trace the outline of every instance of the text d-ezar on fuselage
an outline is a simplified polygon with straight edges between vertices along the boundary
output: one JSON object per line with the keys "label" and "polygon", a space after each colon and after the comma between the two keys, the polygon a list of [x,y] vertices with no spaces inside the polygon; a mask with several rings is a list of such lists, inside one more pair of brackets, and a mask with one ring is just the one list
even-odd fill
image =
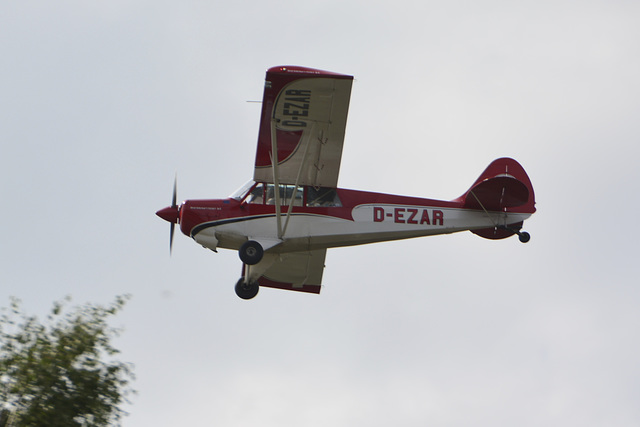
{"label": "text d-ezar on fuselage", "polygon": [[261,286],[315,293],[319,293],[327,248],[331,248],[449,233],[467,230],[487,239],[500,239],[515,235],[523,242],[529,241],[529,234],[521,231],[523,222],[535,212],[534,191],[527,174],[519,163],[509,158],[499,158],[490,164],[466,193],[454,200],[444,201],[344,189],[337,187],[350,95],[353,77],[309,68],[282,66],[269,69],[266,76],[253,180],[226,199],[176,201],[175,186],[172,205],[156,213],[171,224],[172,239],[174,224],[179,224],[181,231],[203,246],[215,251],[220,248],[237,250],[244,265],[243,275],[236,284],[236,293],[243,299],[253,298]]}

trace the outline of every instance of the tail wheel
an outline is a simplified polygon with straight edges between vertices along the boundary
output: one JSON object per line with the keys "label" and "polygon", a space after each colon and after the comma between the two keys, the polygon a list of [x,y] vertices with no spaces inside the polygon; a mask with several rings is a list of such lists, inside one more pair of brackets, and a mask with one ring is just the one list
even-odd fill
{"label": "tail wheel", "polygon": [[260,262],[263,256],[264,252],[263,248],[257,241],[249,240],[242,245],[239,251],[239,256],[243,263],[250,265],[254,265]]}
{"label": "tail wheel", "polygon": [[257,282],[249,283],[245,282],[244,277],[241,277],[238,281],[235,286],[235,292],[241,299],[248,300],[253,298],[257,295],[259,290],[259,286]]}
{"label": "tail wheel", "polygon": [[530,234],[527,232],[518,232],[518,235],[520,242],[525,243],[529,242],[530,238]]}

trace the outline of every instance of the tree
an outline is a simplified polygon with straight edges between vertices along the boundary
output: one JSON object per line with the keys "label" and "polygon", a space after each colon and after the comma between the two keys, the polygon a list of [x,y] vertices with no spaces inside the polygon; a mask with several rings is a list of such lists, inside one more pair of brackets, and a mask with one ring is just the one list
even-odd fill
{"label": "tree", "polygon": [[45,324],[40,323],[36,317],[23,314],[18,299],[12,299],[10,309],[1,309],[0,322],[0,422],[12,427],[33,426],[64,427],[95,427],[119,424],[121,417],[127,414],[119,407],[133,391],[128,387],[133,377],[132,366],[112,359],[120,352],[111,345],[111,339],[119,335],[120,330],[109,326],[106,321],[122,309],[128,297],[120,295],[107,307],[91,304],[72,308],[68,307],[70,297],[61,302],[55,302]]}

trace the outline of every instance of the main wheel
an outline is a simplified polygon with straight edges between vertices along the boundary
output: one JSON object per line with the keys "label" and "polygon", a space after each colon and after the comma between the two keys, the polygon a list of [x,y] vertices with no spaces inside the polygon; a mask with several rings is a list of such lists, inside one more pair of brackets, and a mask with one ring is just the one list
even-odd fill
{"label": "main wheel", "polygon": [[235,291],[238,296],[242,299],[248,300],[253,298],[257,295],[259,290],[259,286],[257,282],[250,283],[246,283],[243,276],[238,281],[235,286]]}
{"label": "main wheel", "polygon": [[530,239],[530,234],[527,232],[520,232],[518,236],[521,243],[527,243]]}
{"label": "main wheel", "polygon": [[242,245],[239,251],[239,256],[243,263],[250,265],[254,265],[260,262],[263,256],[264,252],[263,248],[259,243],[255,241],[249,240]]}

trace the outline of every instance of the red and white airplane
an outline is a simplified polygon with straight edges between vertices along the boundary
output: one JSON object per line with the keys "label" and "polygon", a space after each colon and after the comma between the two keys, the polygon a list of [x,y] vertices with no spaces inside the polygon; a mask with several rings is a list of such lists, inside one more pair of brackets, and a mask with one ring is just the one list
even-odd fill
{"label": "red and white airplane", "polygon": [[529,178],[520,164],[511,158],[500,158],[490,164],[467,192],[451,202],[338,188],[337,184],[353,76],[295,66],[279,66],[268,69],[266,77],[253,179],[226,199],[204,200],[187,200],[177,206],[175,183],[172,205],[158,211],[157,215],[171,223],[171,247],[175,223],[179,224],[182,232],[204,247],[215,251],[219,248],[238,250],[244,272],[235,287],[237,295],[245,300],[255,297],[260,286],[314,293],[320,292],[327,248],[347,246],[457,232],[466,230],[485,238],[498,240],[517,234],[521,242],[527,242],[531,237],[521,229],[524,221],[535,212],[534,191]]}

